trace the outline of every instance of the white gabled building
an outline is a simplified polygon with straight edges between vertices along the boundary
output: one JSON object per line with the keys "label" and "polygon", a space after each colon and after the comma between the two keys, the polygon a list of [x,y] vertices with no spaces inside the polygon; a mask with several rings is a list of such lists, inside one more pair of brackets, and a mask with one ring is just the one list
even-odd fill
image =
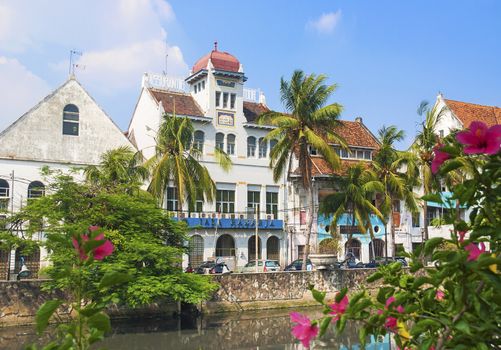
{"label": "white gabled building", "polygon": [[[67,171],[73,168],[99,164],[101,154],[109,150],[122,146],[133,146],[118,127],[74,77],[70,77],[67,81],[0,133],[0,215],[8,215],[26,205],[27,201],[44,195],[47,185],[40,173],[42,168],[47,166],[55,170]],[[6,279],[8,274],[13,276],[19,272],[21,255],[19,250],[10,252],[0,252],[0,279]],[[35,277],[41,261],[45,264],[45,252],[37,253],[23,258]]]}
{"label": "white gabled building", "polygon": [[[155,137],[164,113],[190,118],[195,128],[194,144],[202,150],[203,156],[200,162],[207,167],[217,187],[217,195],[214,204],[201,200],[197,202],[196,212],[188,212],[187,204],[182,212],[175,212],[177,205],[176,193],[172,187],[166,188],[165,209],[173,212],[174,216],[187,222],[193,251],[185,260],[185,266],[189,263],[194,266],[212,257],[226,260],[231,269],[236,269],[255,259],[255,234],[254,207],[259,206],[259,224],[258,228],[259,256],[265,259],[279,260],[282,267],[287,261],[287,238],[283,233],[284,183],[274,183],[269,164],[269,153],[274,144],[263,139],[271,127],[257,125],[255,121],[258,115],[268,110],[263,94],[256,90],[243,88],[247,79],[242,66],[236,57],[226,52],[219,51],[217,47],[195,63],[189,77],[178,79],[152,74],[144,74],[140,95],[133,113],[128,132],[129,138],[148,159],[154,154]],[[233,165],[229,172],[223,171],[216,163],[214,154],[216,146],[224,150],[231,158]]]}
{"label": "white gabled building", "polygon": [[[482,121],[489,127],[497,124],[501,124],[501,108],[494,106],[488,106],[453,100],[444,98],[442,94],[439,94],[434,105],[436,112],[440,114],[436,129],[437,135],[441,138],[447,136],[453,131],[469,127],[472,121]],[[414,250],[416,245],[420,245],[423,239],[423,228],[425,220],[429,223],[429,238],[437,237],[450,238],[451,225],[432,226],[432,221],[443,216],[445,212],[456,209],[438,203],[428,202],[428,215],[425,219],[422,210],[416,215],[412,215],[405,207],[402,202],[402,207],[401,219],[396,228],[396,243],[408,251]],[[468,211],[464,208],[460,208],[460,216],[464,219],[468,220]],[[442,189],[442,198],[450,198],[450,193],[445,186]],[[423,194],[422,189],[419,189],[419,194]]]}

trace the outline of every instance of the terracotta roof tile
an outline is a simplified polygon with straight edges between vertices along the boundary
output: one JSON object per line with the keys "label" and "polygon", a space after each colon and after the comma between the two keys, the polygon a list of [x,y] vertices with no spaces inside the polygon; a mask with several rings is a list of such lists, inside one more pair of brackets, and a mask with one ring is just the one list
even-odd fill
{"label": "terracotta roof tile", "polygon": [[170,114],[174,112],[174,100],[175,102],[175,111],[177,115],[186,116],[204,116],[204,114],[199,106],[190,94],[186,94],[174,92],[165,91],[153,89],[148,89],[157,102],[162,104],[163,108],[165,112]]}
{"label": "terracotta roof tile", "polygon": [[[312,176],[327,176],[335,174],[340,175],[345,175],[349,167],[359,163],[364,164],[367,168],[371,164],[369,161],[349,160],[341,159],[341,168],[337,171],[333,171],[328,164],[323,158],[315,155],[312,159],[313,163]],[[298,168],[294,172],[295,175],[302,175]]]}
{"label": "terracotta roof tile", "polygon": [[346,142],[349,146],[361,147],[365,147],[379,149],[379,144],[377,140],[373,134],[361,123],[357,121],[349,121],[341,120],[341,126],[335,128],[335,132],[344,138]]}
{"label": "terracotta roof tile", "polygon": [[243,103],[243,112],[246,119],[248,123],[254,123],[257,117],[262,114],[271,110],[265,105],[260,103],[249,102],[245,101]]}
{"label": "terracotta roof tile", "polygon": [[223,70],[233,72],[238,72],[240,68],[240,63],[237,58],[230,54],[229,53],[215,50],[214,50],[209,53],[198,60],[194,65],[192,69],[192,73],[196,73],[201,70],[207,68],[208,60],[210,59],[215,69]]}
{"label": "terracotta roof tile", "polygon": [[489,127],[497,124],[501,124],[501,108],[494,106],[489,106],[481,105],[446,99],[444,101],[454,114],[462,123],[464,127],[468,127],[471,123],[471,122],[477,120],[486,123]]}

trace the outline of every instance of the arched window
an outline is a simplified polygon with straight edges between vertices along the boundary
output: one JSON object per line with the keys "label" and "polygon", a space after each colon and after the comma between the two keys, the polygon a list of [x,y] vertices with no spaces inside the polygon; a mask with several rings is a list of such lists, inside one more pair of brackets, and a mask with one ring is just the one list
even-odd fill
{"label": "arched window", "polygon": [[203,153],[204,139],[204,133],[203,131],[197,130],[194,134],[194,148],[198,150],[202,153]]}
{"label": "arched window", "polygon": [[384,240],[378,239],[373,239],[369,244],[369,251],[370,259],[371,261],[375,259],[376,258],[380,258],[384,256],[385,244]]}
{"label": "arched window", "polygon": [[219,133],[216,133],[216,148],[220,149],[220,150],[224,151],[224,135],[225,134],[217,132]]}
{"label": "arched window", "polygon": [[79,111],[78,107],[73,104],[69,104],[64,107],[63,114],[63,134],[68,135],[79,136]]}
{"label": "arched window", "polygon": [[5,180],[4,179],[0,179],[0,211],[6,211],[8,207],[8,203],[9,199],[10,191],[9,183]]}
{"label": "arched window", "polygon": [[[254,235],[249,238],[248,243],[248,262],[252,261],[256,259],[256,239],[255,235]],[[258,259],[261,259],[262,255],[261,240],[262,239],[258,237]]]}
{"label": "arched window", "polygon": [[45,195],[45,188],[44,184],[39,181],[34,181],[29,184],[27,197],[30,198],[37,198],[41,197]]}
{"label": "arched window", "polygon": [[192,268],[194,268],[198,266],[203,262],[204,254],[204,238],[199,235],[194,235],[190,238],[189,247],[189,263]]}
{"label": "arched window", "polygon": [[235,142],[236,138],[235,135],[231,134],[228,134],[227,137],[227,154],[232,155],[236,154],[235,153]]}
{"label": "arched window", "polygon": [[268,238],[267,243],[267,259],[280,261],[280,253],[279,238],[275,236],[272,236]]}
{"label": "arched window", "polygon": [[247,139],[247,157],[255,157],[256,145],[256,138],[252,136],[249,136]]}
{"label": "arched window", "polygon": [[361,242],[357,239],[349,239],[345,244],[345,255],[348,255],[349,253],[353,254],[356,258],[356,259],[360,260],[361,252]]}
{"label": "arched window", "polygon": [[259,158],[266,158],[267,154],[267,140],[263,139],[265,138],[260,138],[259,141]]}
{"label": "arched window", "polygon": [[275,139],[271,139],[273,140],[270,140],[270,156],[271,154],[271,153],[273,149],[276,145],[279,142]]}
{"label": "arched window", "polygon": [[232,236],[228,234],[225,234],[220,236],[217,240],[216,245],[216,257],[226,257],[235,256],[235,244],[234,240]]}

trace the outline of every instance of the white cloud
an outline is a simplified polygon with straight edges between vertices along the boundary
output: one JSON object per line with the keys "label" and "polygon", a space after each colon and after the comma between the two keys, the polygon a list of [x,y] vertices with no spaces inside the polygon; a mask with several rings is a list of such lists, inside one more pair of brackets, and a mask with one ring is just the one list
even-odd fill
{"label": "white cloud", "polygon": [[48,94],[51,90],[46,82],[31,72],[16,59],[0,56],[0,89],[0,106],[2,106],[0,113],[0,132],[26,112]]}
{"label": "white cloud", "polygon": [[337,10],[336,12],[324,13],[317,19],[308,22],[307,28],[311,28],[322,34],[327,34],[332,33],[335,28],[338,24],[341,19],[341,10]]}

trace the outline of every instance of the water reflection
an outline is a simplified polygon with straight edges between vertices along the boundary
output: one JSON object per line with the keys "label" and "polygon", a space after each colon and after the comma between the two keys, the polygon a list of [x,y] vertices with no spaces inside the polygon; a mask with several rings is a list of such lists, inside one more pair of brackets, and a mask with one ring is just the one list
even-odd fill
{"label": "water reflection", "polygon": [[[196,318],[142,320],[130,320],[126,322],[114,322],[112,331],[103,342],[99,344],[99,348],[106,348],[110,350],[138,350],[169,349],[182,350],[243,349],[292,350],[301,350],[305,348],[293,338],[290,332],[291,326],[288,314],[291,310],[283,310],[270,312],[264,311],[221,315]],[[319,341],[315,343],[314,349],[359,349],[357,328],[348,324],[345,333],[340,337],[336,338],[332,332],[328,333],[325,338],[330,340]],[[0,330],[0,337],[2,341],[2,349],[14,350],[24,348],[19,344],[25,344],[37,340],[32,328],[19,327],[21,328],[10,328],[10,337],[6,336],[5,329]],[[380,338],[380,342],[372,342],[368,349],[377,350],[390,349],[389,344]],[[310,309],[301,311],[312,317],[318,317],[320,311]],[[11,337],[16,334],[15,338]]]}

